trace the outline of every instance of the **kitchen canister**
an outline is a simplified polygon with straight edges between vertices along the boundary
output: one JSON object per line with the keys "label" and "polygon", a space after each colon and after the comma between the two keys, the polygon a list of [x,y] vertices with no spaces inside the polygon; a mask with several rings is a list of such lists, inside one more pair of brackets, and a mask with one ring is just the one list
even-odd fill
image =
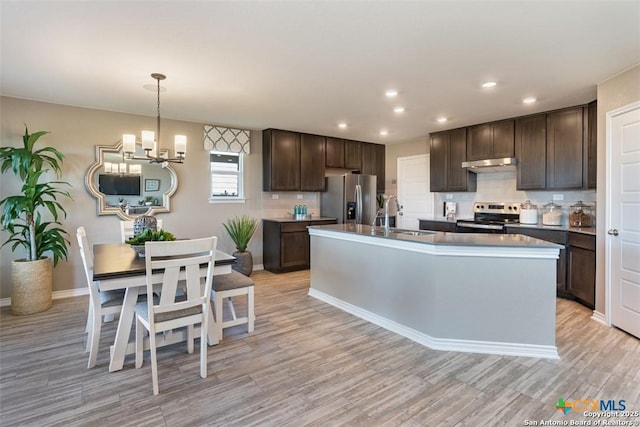
{"label": "kitchen canister", "polygon": [[522,224],[538,224],[538,210],[537,206],[531,203],[530,200],[528,200],[520,206],[519,221]]}
{"label": "kitchen canister", "polygon": [[592,227],[593,221],[593,207],[582,202],[583,201],[579,201],[570,207],[569,224],[572,227]]}
{"label": "kitchen canister", "polygon": [[562,224],[562,211],[561,206],[551,202],[543,206],[543,219],[542,224],[547,225],[558,226]]}

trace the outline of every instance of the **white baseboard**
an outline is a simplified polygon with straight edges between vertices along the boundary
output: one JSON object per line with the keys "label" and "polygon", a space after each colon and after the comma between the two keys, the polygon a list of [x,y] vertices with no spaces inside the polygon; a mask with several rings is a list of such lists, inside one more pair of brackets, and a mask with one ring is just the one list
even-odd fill
{"label": "white baseboard", "polygon": [[610,326],[607,322],[606,316],[603,314],[595,310],[594,309],[591,319],[595,321],[599,322],[607,326]]}
{"label": "white baseboard", "polygon": [[500,355],[529,357],[553,359],[559,359],[556,346],[551,346],[511,343],[435,338],[423,333],[338,299],[315,289],[310,288],[308,295],[356,316],[432,349],[446,351],[468,352]]}
{"label": "white baseboard", "polygon": [[[57,291],[52,292],[52,300],[88,295],[89,291],[86,287],[85,288]],[[11,298],[2,298],[0,301],[0,307],[5,307],[11,305]]]}

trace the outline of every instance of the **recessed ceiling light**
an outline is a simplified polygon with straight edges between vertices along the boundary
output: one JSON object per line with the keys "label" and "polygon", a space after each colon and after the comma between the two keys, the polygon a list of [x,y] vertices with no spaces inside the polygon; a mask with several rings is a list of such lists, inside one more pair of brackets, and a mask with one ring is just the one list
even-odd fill
{"label": "recessed ceiling light", "polygon": [[498,84],[494,81],[489,81],[482,83],[482,87],[485,88],[491,88],[496,86]]}
{"label": "recessed ceiling light", "polygon": [[397,106],[399,107],[395,107],[394,110],[395,113],[401,113],[405,111],[405,108],[401,106]]}
{"label": "recessed ceiling light", "polygon": [[522,102],[526,104],[531,104],[537,101],[535,97],[526,97],[528,98],[524,98]]}
{"label": "recessed ceiling light", "polygon": [[382,136],[384,136],[388,135],[388,131],[385,129],[381,129],[383,130],[380,130],[379,134]]}
{"label": "recessed ceiling light", "polygon": [[343,123],[339,123],[338,126],[339,128],[343,129],[347,128],[347,123],[341,122]]}
{"label": "recessed ceiling light", "polygon": [[437,121],[440,123],[444,123],[448,120],[447,119],[446,117],[441,117],[437,118]]}
{"label": "recessed ceiling light", "polygon": [[396,97],[398,95],[398,91],[394,89],[389,89],[391,90],[387,90],[385,93],[386,96],[391,98],[392,97]]}

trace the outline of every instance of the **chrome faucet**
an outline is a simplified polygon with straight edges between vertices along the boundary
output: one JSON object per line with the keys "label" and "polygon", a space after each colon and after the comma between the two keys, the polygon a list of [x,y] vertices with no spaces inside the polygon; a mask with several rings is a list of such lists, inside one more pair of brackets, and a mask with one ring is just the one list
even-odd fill
{"label": "chrome faucet", "polygon": [[399,213],[402,209],[400,205],[396,196],[394,195],[389,195],[386,200],[384,205],[385,219],[384,229],[386,234],[388,234],[389,230],[389,204],[391,200],[391,199],[395,199],[397,212]]}
{"label": "chrome faucet", "polygon": [[371,226],[375,228],[377,225],[377,219],[382,215],[384,215],[384,210],[382,209],[378,209],[375,216],[374,217]]}

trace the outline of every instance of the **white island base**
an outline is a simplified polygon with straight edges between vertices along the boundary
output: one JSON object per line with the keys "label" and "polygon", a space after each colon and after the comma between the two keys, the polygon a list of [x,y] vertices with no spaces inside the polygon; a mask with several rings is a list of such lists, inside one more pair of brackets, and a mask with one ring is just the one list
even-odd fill
{"label": "white island base", "polygon": [[311,244],[311,281],[309,295],[430,348],[440,350],[559,359],[555,339],[556,295],[556,261],[560,248],[556,245],[520,235],[486,235],[442,233],[414,236],[379,234],[364,225],[335,225],[309,228]]}

